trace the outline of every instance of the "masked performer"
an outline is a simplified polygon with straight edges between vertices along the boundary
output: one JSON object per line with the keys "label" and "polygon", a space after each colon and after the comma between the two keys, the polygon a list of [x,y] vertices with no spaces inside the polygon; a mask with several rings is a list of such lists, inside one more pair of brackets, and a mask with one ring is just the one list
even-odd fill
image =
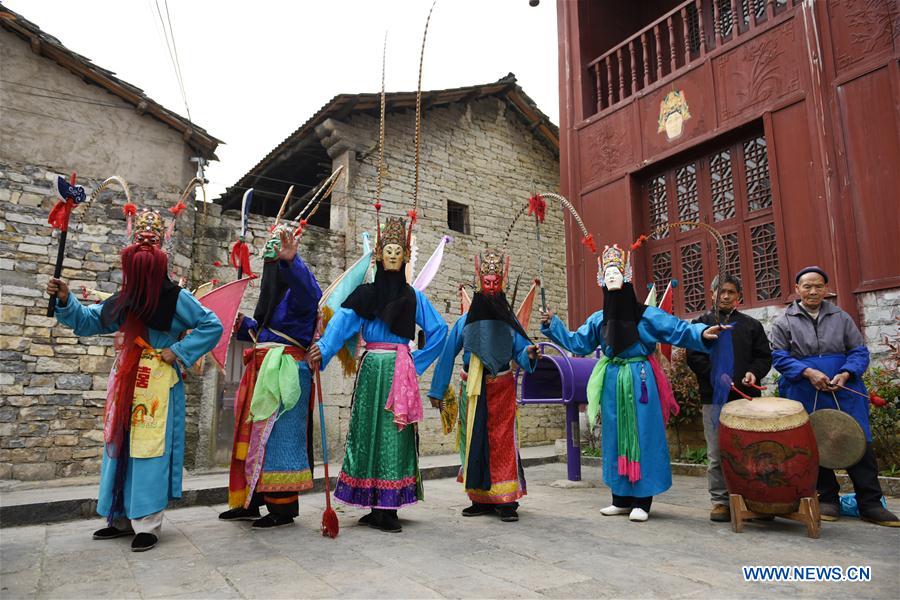
{"label": "masked performer", "polygon": [[537,348],[531,341],[513,311],[505,295],[505,287],[509,266],[509,259],[498,251],[488,250],[475,259],[476,273],[480,285],[473,298],[469,311],[457,320],[450,333],[436,368],[429,393],[433,405],[439,406],[450,381],[456,356],[463,350],[463,370],[461,375],[466,391],[460,404],[460,422],[465,431],[461,452],[462,463],[461,478],[472,505],[462,511],[463,516],[477,516],[497,512],[503,521],[517,521],[518,499],[526,494],[524,473],[519,459],[516,426],[516,391],[510,363],[513,359],[528,372],[533,372],[537,361]]}
{"label": "masked performer", "polygon": [[601,412],[602,434],[603,480],[612,492],[612,505],[600,510],[604,516],[629,514],[631,521],[647,521],[653,496],[667,490],[671,485],[670,459],[665,434],[665,423],[678,409],[668,383],[657,361],[652,356],[658,342],[709,353],[708,343],[717,338],[720,327],[687,323],[657,308],[643,305],[637,300],[631,281],[630,255],[616,245],[604,249],[599,261],[598,281],[603,289],[603,310],[593,313],[577,331],[571,333],[559,318],[543,312],[541,333],[576,355],[590,354],[599,346],[603,353],[587,384],[589,422],[593,424]]}
{"label": "masked performer", "polygon": [[46,290],[57,298],[56,315],[59,322],[72,328],[77,336],[87,336],[118,332],[116,361],[110,377],[104,424],[105,451],[103,457],[97,511],[107,518],[109,526],[95,532],[93,538],[102,540],[135,534],[131,547],[133,551],[147,551],[157,544],[164,509],[170,498],[181,498],[185,421],[185,393],[181,373],[217,345],[223,330],[220,321],[188,292],[170,281],[168,275],[168,257],[161,247],[166,228],[161,215],[152,211],[144,211],[137,216],[134,236],[121,255],[123,282],[119,292],[103,302],[85,307],[72,297],[65,282],[52,278]]}
{"label": "masked performer", "polygon": [[[306,350],[315,332],[318,314],[318,303],[322,293],[315,277],[297,253],[298,240],[288,225],[275,226],[263,250],[264,264],[260,287],[260,294],[253,318],[239,315],[234,327],[238,339],[254,342],[254,347],[245,351],[243,359],[245,367],[235,404],[235,430],[229,487],[229,509],[218,516],[224,520],[253,520],[253,528],[269,528],[291,524],[298,513],[298,493],[312,489],[311,399],[312,377],[306,360]],[[264,502],[269,514],[260,518],[259,508]]]}
{"label": "masked performer", "polygon": [[[336,499],[346,504],[372,509],[360,522],[391,533],[402,531],[396,510],[423,498],[419,476],[415,424],[423,419],[417,377],[438,357],[447,335],[447,326],[425,295],[408,284],[405,275],[409,239],[403,219],[392,218],[387,221],[376,242],[376,269],[373,283],[361,284],[345,301],[329,322],[322,337],[311,349],[311,364],[320,356],[323,369],[353,335],[361,333],[365,346],[356,380],[345,456],[334,495]],[[423,330],[426,342],[422,349],[410,352],[409,344],[416,336],[416,325]]]}

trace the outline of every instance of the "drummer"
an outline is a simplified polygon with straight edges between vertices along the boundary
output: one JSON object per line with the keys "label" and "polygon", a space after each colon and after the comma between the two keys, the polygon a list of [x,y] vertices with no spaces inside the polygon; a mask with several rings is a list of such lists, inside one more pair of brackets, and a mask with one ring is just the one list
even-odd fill
{"label": "drummer", "polygon": [[[878,478],[878,467],[872,448],[867,395],[862,377],[868,366],[869,354],[862,335],[848,313],[824,299],[827,292],[828,275],[821,267],[811,266],[799,271],[795,278],[795,290],[799,298],[773,324],[770,338],[773,350],[773,366],[780,373],[779,392],[781,396],[802,402],[808,412],[825,408],[837,408],[853,417],[865,432],[867,443],[865,453],[858,463],[846,469],[855,489],[861,519],[881,525],[900,528],[900,519],[881,505],[882,492]],[[820,467],[817,485],[822,520],[833,521],[839,518],[839,486],[833,470]],[[844,386],[860,392],[862,396],[843,390],[838,386]]]}

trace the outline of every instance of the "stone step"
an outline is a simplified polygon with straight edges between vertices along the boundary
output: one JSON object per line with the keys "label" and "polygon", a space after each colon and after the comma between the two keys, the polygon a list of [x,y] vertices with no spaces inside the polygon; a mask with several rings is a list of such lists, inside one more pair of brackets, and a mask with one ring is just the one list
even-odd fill
{"label": "stone step", "polygon": [[[97,477],[89,478],[77,478],[73,485],[66,485],[65,481],[7,483],[0,492],[0,528],[48,523],[95,517],[97,500]],[[190,506],[223,504],[227,502],[228,471],[224,470],[200,473],[185,473],[182,498],[171,502],[168,508],[181,508]],[[420,457],[420,471],[423,479],[436,479],[456,476],[460,465],[458,453]],[[520,452],[523,465],[527,467],[542,464],[558,462],[559,458],[553,444],[521,448]],[[324,468],[319,464],[314,471],[314,489],[311,493],[324,491]],[[332,491],[341,466],[339,463],[328,465]]]}

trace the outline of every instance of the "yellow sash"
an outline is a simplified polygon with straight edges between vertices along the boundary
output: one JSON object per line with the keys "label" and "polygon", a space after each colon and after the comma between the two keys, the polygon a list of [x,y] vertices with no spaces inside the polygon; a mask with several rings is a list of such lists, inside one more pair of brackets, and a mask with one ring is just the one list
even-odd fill
{"label": "yellow sash", "polygon": [[173,367],[160,359],[157,350],[146,349],[142,352],[137,371],[132,408],[130,443],[130,455],[134,458],[153,458],[162,456],[165,451],[166,430],[170,390],[178,382],[178,374]]}

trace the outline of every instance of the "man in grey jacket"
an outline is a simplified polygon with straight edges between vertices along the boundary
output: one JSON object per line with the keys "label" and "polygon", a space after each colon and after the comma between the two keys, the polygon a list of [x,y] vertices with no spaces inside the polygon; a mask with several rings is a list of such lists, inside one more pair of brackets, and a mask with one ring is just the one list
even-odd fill
{"label": "man in grey jacket", "polygon": [[[827,290],[828,276],[821,268],[813,266],[802,269],[796,276],[796,292],[800,298],[773,322],[771,334],[773,367],[783,375],[779,381],[779,395],[802,402],[808,412],[826,408],[836,408],[852,416],[863,429],[868,444],[861,460],[847,469],[855,490],[861,518],[880,525],[900,527],[900,519],[881,505],[882,492],[878,478],[878,466],[872,449],[868,413],[868,394],[861,378],[869,365],[869,353],[861,333],[847,313],[824,299]],[[820,466],[817,486],[822,520],[834,521],[839,517],[839,486],[833,471]],[[854,389],[858,394],[846,391],[842,387]]]}

